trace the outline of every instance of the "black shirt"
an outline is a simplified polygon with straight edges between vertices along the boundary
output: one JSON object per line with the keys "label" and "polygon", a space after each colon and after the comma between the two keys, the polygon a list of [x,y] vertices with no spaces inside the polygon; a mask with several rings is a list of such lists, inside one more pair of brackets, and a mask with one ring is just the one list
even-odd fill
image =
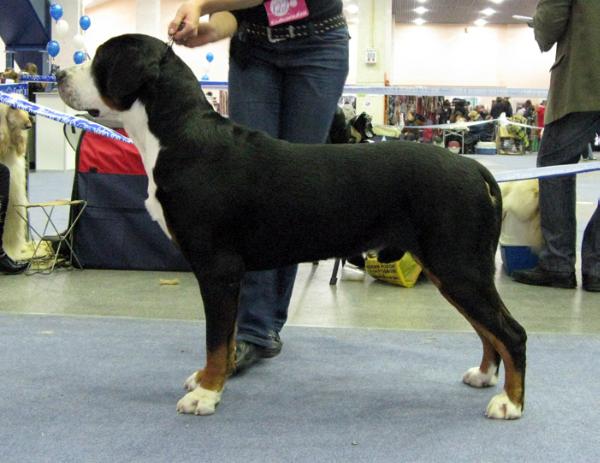
{"label": "black shirt", "polygon": [[[303,20],[295,21],[294,24],[300,25],[305,22],[310,21],[316,21],[332,17],[341,14],[343,9],[343,5],[342,0],[305,0],[309,11],[309,16]],[[264,26],[268,26],[268,21],[264,3],[258,6],[242,10],[237,10],[231,11],[235,16],[239,24],[243,21],[250,23]]]}

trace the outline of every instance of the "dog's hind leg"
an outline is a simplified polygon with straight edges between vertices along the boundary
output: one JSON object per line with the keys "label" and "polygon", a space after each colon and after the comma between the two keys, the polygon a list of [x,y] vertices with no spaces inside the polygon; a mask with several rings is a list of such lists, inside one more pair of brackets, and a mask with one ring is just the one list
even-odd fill
{"label": "dog's hind leg", "polygon": [[508,419],[520,418],[523,412],[525,384],[526,332],[514,319],[506,308],[491,281],[485,283],[471,281],[470,277],[453,275],[445,278],[430,276],[447,300],[459,310],[472,325],[482,340],[483,346],[483,356],[480,366],[468,370],[462,379],[465,383],[477,387],[491,386],[495,384],[500,358],[505,362],[505,377],[504,392],[494,397],[489,403],[486,414],[489,418]]}
{"label": "dog's hind leg", "polygon": [[206,344],[207,354],[205,367],[192,375],[186,382],[186,387],[191,390],[177,403],[177,412],[201,415],[208,415],[213,414],[220,400],[227,377],[232,373],[235,366],[235,324],[239,299],[241,280],[243,274],[241,260],[235,256],[228,255],[215,259],[219,261],[208,271],[205,267],[201,274],[196,272],[204,304],[206,323]]}

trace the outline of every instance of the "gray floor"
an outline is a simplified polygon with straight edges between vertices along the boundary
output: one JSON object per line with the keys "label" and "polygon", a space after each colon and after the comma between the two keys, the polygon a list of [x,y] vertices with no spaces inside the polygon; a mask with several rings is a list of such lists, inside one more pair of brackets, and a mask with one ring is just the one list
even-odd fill
{"label": "gray floor", "polygon": [[[190,273],[91,270],[77,271],[59,270],[50,275],[0,277],[0,311],[9,313],[62,314],[73,315],[195,320],[203,318],[202,307],[196,282]],[[289,325],[328,327],[362,327],[401,330],[470,330],[470,326],[461,317],[439,294],[432,284],[424,282],[411,289],[393,287],[368,278],[362,282],[342,281],[332,288],[328,283],[332,268],[332,260],[315,265],[301,264],[289,314]],[[532,287],[515,283],[502,272],[497,271],[497,284],[504,301],[516,318],[531,332],[578,333],[600,333],[600,295],[582,291]],[[32,201],[37,201],[70,197],[73,172],[35,172],[30,175],[30,196]],[[600,195],[600,171],[580,176],[578,180],[578,239],[580,243],[586,222],[593,212]],[[478,156],[479,160],[495,172],[535,166],[535,155],[522,156]],[[177,286],[160,286],[160,279],[179,279]],[[66,224],[66,214],[57,213],[57,223]],[[38,227],[40,218],[32,217]],[[498,268],[502,264],[498,255]]]}
{"label": "gray floor", "polygon": [[553,334],[530,334],[528,342],[527,400],[523,419],[500,423],[484,418],[485,405],[503,386],[475,390],[461,383],[461,374],[480,359],[480,341],[474,334],[456,332],[287,327],[285,334],[286,347],[280,356],[230,380],[216,414],[205,418],[177,415],[174,406],[183,393],[181,383],[202,353],[204,323],[200,322],[138,319],[9,315],[0,313],[0,339],[5,342],[0,352],[1,463],[110,463],[125,462],[322,463],[471,463],[475,462],[594,463],[598,461],[597,379],[600,375],[600,337]]}

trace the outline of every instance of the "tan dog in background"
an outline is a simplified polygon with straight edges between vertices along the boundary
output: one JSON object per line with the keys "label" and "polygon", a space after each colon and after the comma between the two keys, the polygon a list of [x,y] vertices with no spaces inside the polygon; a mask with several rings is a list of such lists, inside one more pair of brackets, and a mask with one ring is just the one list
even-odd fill
{"label": "tan dog in background", "polygon": [[11,174],[10,178],[9,201],[7,210],[3,237],[4,249],[13,260],[19,260],[23,259],[22,252],[26,249],[27,237],[27,224],[19,217],[15,204],[22,205],[28,203],[26,183],[27,162],[26,155],[28,136],[28,130],[33,126],[27,112],[11,108],[5,105],[0,105],[0,161],[8,167]]}
{"label": "tan dog in background", "polygon": [[537,179],[502,183],[500,185],[503,201],[503,216],[500,243],[504,245],[525,246],[531,247],[533,251],[537,253],[543,245],[543,239],[541,229],[539,202],[539,184]]}

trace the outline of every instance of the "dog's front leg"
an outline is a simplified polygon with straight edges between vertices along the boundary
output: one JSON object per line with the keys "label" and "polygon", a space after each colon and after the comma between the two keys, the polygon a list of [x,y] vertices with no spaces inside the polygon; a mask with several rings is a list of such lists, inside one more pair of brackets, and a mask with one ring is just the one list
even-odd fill
{"label": "dog's front leg", "polygon": [[229,275],[225,278],[214,275],[199,278],[200,286],[204,304],[206,321],[206,339],[207,355],[205,368],[194,373],[185,384],[191,391],[184,396],[177,404],[177,412],[200,415],[209,415],[214,413],[217,405],[220,401],[226,378],[232,373],[235,366],[235,322],[238,308],[241,277],[236,271],[236,276]]}

